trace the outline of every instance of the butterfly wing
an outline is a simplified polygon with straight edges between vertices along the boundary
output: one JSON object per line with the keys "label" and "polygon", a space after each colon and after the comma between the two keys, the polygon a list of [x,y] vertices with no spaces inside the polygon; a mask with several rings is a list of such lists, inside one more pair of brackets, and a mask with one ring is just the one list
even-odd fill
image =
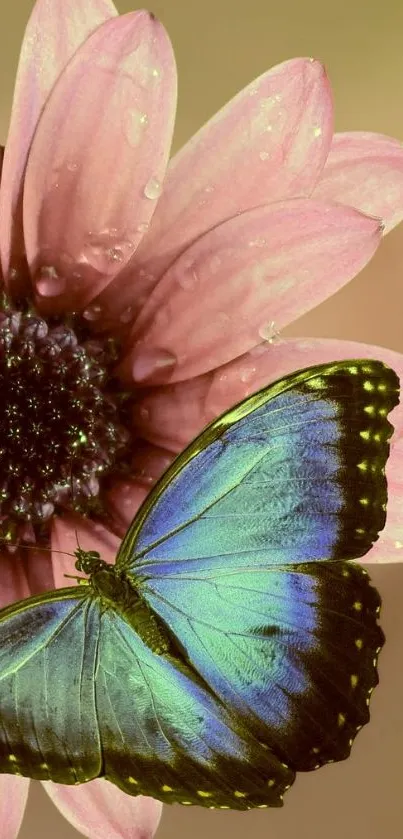
{"label": "butterfly wing", "polygon": [[197,804],[208,807],[244,809],[282,805],[282,794],[293,782],[295,773],[286,766],[235,719],[190,668],[176,656],[168,654],[155,655],[125,621],[109,610],[103,614],[99,650],[99,665],[96,678],[96,698],[104,760],[104,776],[130,794],[150,795],[167,803]]}
{"label": "butterfly wing", "polygon": [[49,779],[62,783],[79,783],[98,776],[102,765],[102,759],[95,703],[94,679],[99,633],[99,608],[88,596],[88,586],[81,586],[47,593],[11,606],[0,612],[0,773],[20,774],[39,779]]}
{"label": "butterfly wing", "polygon": [[81,783],[100,776],[105,777],[132,795],[151,795],[164,801],[237,809],[253,807],[281,806],[283,793],[292,783],[295,774],[238,724],[188,667],[170,654],[157,655],[144,643],[124,616],[93,594],[91,587],[55,591],[14,605],[0,613],[0,772],[69,784]]}
{"label": "butterfly wing", "polygon": [[398,402],[398,379],[382,362],[357,360],[324,365],[294,374],[253,396],[209,426],[173,464],[147,499],[123,542],[116,564],[132,578],[153,611],[161,617],[188,661],[214,691],[232,714],[295,769],[309,769],[347,756],[357,730],[368,720],[369,695],[377,682],[376,658],[384,638],[377,624],[380,601],[364,570],[344,561],[366,554],[385,523],[386,493],[385,465],[392,428],[386,416]]}

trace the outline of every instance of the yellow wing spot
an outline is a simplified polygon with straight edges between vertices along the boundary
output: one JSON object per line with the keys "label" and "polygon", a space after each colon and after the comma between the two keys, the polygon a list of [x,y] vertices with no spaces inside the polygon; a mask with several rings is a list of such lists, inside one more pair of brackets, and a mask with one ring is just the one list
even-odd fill
{"label": "yellow wing spot", "polygon": [[338,725],[339,727],[343,727],[345,723],[346,719],[345,715],[341,713],[339,713],[338,716]]}
{"label": "yellow wing spot", "polygon": [[363,640],[362,638],[359,638],[355,639],[355,644],[358,650],[361,650],[363,647]]}
{"label": "yellow wing spot", "polygon": [[377,388],[379,392],[385,392],[387,388],[385,383],[381,382],[378,384],[378,388]]}
{"label": "yellow wing spot", "polygon": [[359,471],[366,472],[368,469],[368,463],[365,461],[363,461],[357,464],[357,468],[361,470]]}
{"label": "yellow wing spot", "polygon": [[[287,791],[289,788],[290,790],[291,784],[288,784],[284,786],[284,791]],[[321,764],[318,764],[318,768],[319,766]]]}
{"label": "yellow wing spot", "polygon": [[369,380],[365,380],[363,383],[363,389],[369,392],[374,390],[375,388],[374,384],[370,381]]}
{"label": "yellow wing spot", "polygon": [[354,740],[354,738],[350,738],[348,742],[349,747],[352,747]]}
{"label": "yellow wing spot", "polygon": [[359,503],[363,506],[368,506],[369,504],[369,498],[367,497],[363,497],[359,499]]}
{"label": "yellow wing spot", "polygon": [[173,788],[168,785],[164,784],[161,788],[162,791],[165,792],[172,792],[173,790]]}
{"label": "yellow wing spot", "polygon": [[350,677],[350,681],[352,688],[356,688],[358,683],[358,675],[356,674],[352,674]]}
{"label": "yellow wing spot", "polygon": [[374,433],[373,438],[376,442],[380,442],[382,439],[382,435],[378,432],[376,433]]}
{"label": "yellow wing spot", "polygon": [[238,798],[245,798],[247,795],[247,793],[241,791],[235,790],[234,792],[234,796]]}
{"label": "yellow wing spot", "polygon": [[227,805],[221,805],[220,804],[219,809],[229,809],[231,808]]}
{"label": "yellow wing spot", "polygon": [[283,768],[288,769],[289,769],[289,765],[283,762],[280,763],[280,764]]}
{"label": "yellow wing spot", "polygon": [[203,798],[208,798],[212,796],[212,793],[208,791],[198,790],[197,791],[197,795],[198,795]]}
{"label": "yellow wing spot", "polygon": [[365,533],[365,529],[360,527],[359,527],[355,529],[355,532],[359,535],[364,535]]}
{"label": "yellow wing spot", "polygon": [[353,605],[354,610],[359,612],[360,611],[362,610],[363,605],[361,601],[355,601]]}
{"label": "yellow wing spot", "polygon": [[44,762],[40,764],[40,768],[43,769],[49,769],[48,764],[45,762]]}
{"label": "yellow wing spot", "polygon": [[358,367],[356,366],[349,366],[351,367],[347,367],[348,372],[353,375],[357,375],[358,373]]}
{"label": "yellow wing spot", "polygon": [[370,430],[365,430],[360,432],[360,437],[365,440],[368,441],[370,438],[371,434]]}
{"label": "yellow wing spot", "polygon": [[342,571],[342,576],[346,578],[349,578],[351,575],[350,571],[348,569],[344,568]]}
{"label": "yellow wing spot", "polygon": [[308,386],[314,389],[319,389],[323,387],[324,383],[323,378],[318,377],[314,377],[314,378],[308,380],[307,385],[308,383]]}
{"label": "yellow wing spot", "polygon": [[267,784],[269,787],[273,787],[275,784],[275,780],[273,779],[269,779],[267,783]]}
{"label": "yellow wing spot", "polygon": [[185,800],[187,801],[181,801],[180,803],[183,805],[188,806],[193,804],[191,803],[193,802]]}
{"label": "yellow wing spot", "polygon": [[132,776],[128,776],[128,779],[129,783],[133,784],[138,785],[139,782],[133,777]]}
{"label": "yellow wing spot", "polygon": [[372,374],[373,374],[374,370],[374,369],[371,364],[366,364],[361,366],[361,370],[363,373]]}
{"label": "yellow wing spot", "polygon": [[262,805],[257,805],[257,809],[264,809],[268,808],[268,805],[266,804],[260,804]]}
{"label": "yellow wing spot", "polygon": [[11,762],[17,762],[17,758],[14,754],[10,754],[8,757],[8,760]]}
{"label": "yellow wing spot", "polygon": [[364,407],[364,412],[371,416],[374,415],[375,411],[375,409],[374,405],[368,405]]}
{"label": "yellow wing spot", "polygon": [[388,409],[385,407],[380,407],[378,410],[379,415],[383,416],[381,417],[386,417],[388,413]]}
{"label": "yellow wing spot", "polygon": [[320,750],[319,747],[313,747],[311,750],[312,753],[317,754],[321,751]]}

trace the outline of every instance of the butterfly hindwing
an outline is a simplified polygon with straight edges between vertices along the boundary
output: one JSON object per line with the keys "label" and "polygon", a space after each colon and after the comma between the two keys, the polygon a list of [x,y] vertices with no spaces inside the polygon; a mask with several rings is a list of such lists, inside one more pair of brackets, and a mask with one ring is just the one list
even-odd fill
{"label": "butterfly hindwing", "polygon": [[187,660],[242,723],[298,771],[346,757],[356,732],[368,719],[368,698],[377,681],[376,658],[384,638],[377,624],[379,598],[362,569],[344,561],[363,555],[371,546],[385,522],[386,492],[385,466],[392,429],[386,415],[397,403],[398,383],[395,374],[378,361],[349,361],[325,365],[295,374],[257,394],[211,425],[169,469],[143,507],[123,543],[117,562],[134,580],[143,597],[171,631]]}
{"label": "butterfly hindwing", "polygon": [[283,792],[293,783],[294,773],[227,713],[223,706],[186,664],[166,650],[158,654],[147,646],[130,624],[130,613],[106,607],[90,585],[76,589],[64,589],[24,601],[1,612],[0,620],[0,772],[69,784],[81,783],[103,776],[131,795],[151,795],[168,803],[199,804],[203,806],[242,809],[253,807],[281,806]]}
{"label": "butterfly hindwing", "polygon": [[197,804],[208,807],[241,809],[282,805],[282,794],[292,783],[295,773],[236,721],[187,665],[170,652],[157,656],[134,634],[127,623],[111,612],[104,612],[102,619],[96,687],[97,705],[104,758],[104,775],[127,793],[150,795],[167,803]]}

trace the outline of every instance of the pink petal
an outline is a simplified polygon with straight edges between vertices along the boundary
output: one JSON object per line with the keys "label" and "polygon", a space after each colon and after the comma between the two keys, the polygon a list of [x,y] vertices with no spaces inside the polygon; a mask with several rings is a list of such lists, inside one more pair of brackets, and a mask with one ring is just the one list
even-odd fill
{"label": "pink petal", "polygon": [[[338,359],[359,358],[379,358],[392,367],[403,381],[403,355],[384,348],[355,342],[330,339],[301,339],[280,340],[271,344],[263,343],[236,359],[212,372],[190,380],[156,388],[150,388],[137,398],[133,416],[134,427],[147,439],[157,445],[165,447],[176,453],[182,449],[210,422],[222,413],[251,394],[295,370]],[[403,402],[393,412],[392,421],[398,428],[403,422]]]}
{"label": "pink petal", "polygon": [[[208,422],[216,417],[206,412],[206,402],[210,388],[213,382],[220,371],[214,371],[195,378],[169,385],[146,389],[137,397],[133,411],[133,425],[135,430],[154,445],[163,447],[177,454],[196,436]],[[224,372],[229,365],[219,368]]]}
{"label": "pink petal", "polygon": [[107,493],[107,497],[109,508],[114,518],[114,525],[122,538],[140,506],[148,494],[149,487],[134,480],[123,480],[114,482],[112,489]]}
{"label": "pink petal", "polygon": [[25,574],[30,594],[32,595],[41,593],[48,590],[54,589],[54,583],[51,552],[43,550],[30,550],[24,552],[23,562],[25,570]]}
{"label": "pink petal", "polygon": [[132,459],[132,464],[131,475],[139,484],[150,488],[169,466],[173,459],[172,453],[163,448],[154,446],[146,442],[142,441]]}
{"label": "pink petal", "polygon": [[121,370],[125,379],[152,383],[184,380],[220,366],[250,349],[264,337],[270,338],[273,324],[279,330],[327,298],[354,276],[370,259],[380,241],[379,223],[350,208],[304,199],[299,199],[254,209],[235,217],[210,231],[181,255],[155,288],[133,328],[131,339],[133,348],[124,359]]}
{"label": "pink petal", "polygon": [[120,314],[141,309],[142,301],[161,275],[184,248],[209,229],[238,213],[268,202],[310,194],[320,175],[327,156],[332,136],[333,114],[331,91],[324,69],[320,63],[309,59],[295,59],[278,65],[251,83],[213,117],[172,160],[150,231],[145,237],[130,264],[99,300],[107,324],[118,321]]}
{"label": "pink petal", "polygon": [[313,194],[317,198],[327,201],[336,201],[355,207],[365,213],[381,218],[385,226],[387,232],[403,219],[403,147],[401,142],[383,135],[367,132],[350,132],[335,135],[326,165]]}
{"label": "pink petal", "polygon": [[27,801],[29,785],[29,779],[10,775],[0,775],[0,813],[1,835],[2,839],[16,839],[21,825]]}
{"label": "pink petal", "polygon": [[29,596],[30,592],[25,569],[25,564],[21,556],[19,556],[17,550],[15,553],[11,553],[4,549],[0,550],[0,609],[12,603]]}
{"label": "pink petal", "polygon": [[19,263],[24,251],[22,231],[22,200],[23,176],[32,139],[39,117],[48,96],[59,75],[79,46],[100,24],[117,13],[113,3],[108,0],[68,0],[37,0],[27,25],[21,50],[17,74],[11,119],[5,155],[0,197],[0,249],[3,272],[6,278],[11,264]]}
{"label": "pink petal", "polygon": [[75,569],[76,557],[73,553],[79,548],[88,551],[98,551],[102,559],[107,562],[114,563],[119,545],[121,540],[108,530],[100,523],[91,521],[72,514],[55,518],[52,529],[52,559],[55,587],[58,588],[77,584],[75,579],[66,578],[65,575],[84,576]]}
{"label": "pink petal", "polygon": [[40,308],[51,311],[82,307],[103,288],[128,260],[137,246],[153,214],[167,162],[172,134],[176,97],[176,75],[174,58],[169,40],[162,25],[149,13],[141,11],[109,20],[97,29],[74,56],[52,92],[38,126],[28,161],[24,194],[24,232],[31,273],[35,276]]}
{"label": "pink petal", "polygon": [[162,806],[159,802],[142,796],[132,797],[124,793],[112,784],[102,778],[79,786],[63,786],[47,782],[43,782],[44,789],[65,818],[80,832],[91,839],[151,839],[159,824]]}

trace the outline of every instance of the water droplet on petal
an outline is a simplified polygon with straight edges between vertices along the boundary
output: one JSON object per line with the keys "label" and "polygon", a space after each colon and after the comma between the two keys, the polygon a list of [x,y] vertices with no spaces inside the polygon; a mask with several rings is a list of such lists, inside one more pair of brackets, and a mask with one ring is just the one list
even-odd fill
{"label": "water droplet on petal", "polygon": [[240,380],[245,383],[249,382],[253,377],[256,372],[256,367],[251,364],[248,365],[246,364],[240,368],[239,375]]}
{"label": "water droplet on petal", "polygon": [[150,409],[143,405],[142,407],[141,405],[138,411],[140,417],[143,421],[147,421],[150,419],[150,415],[151,415]]}
{"label": "water droplet on petal", "polygon": [[155,177],[151,177],[146,184],[144,188],[144,193],[145,197],[151,200],[157,199],[161,193],[162,186],[159,180]]}
{"label": "water droplet on petal", "polygon": [[259,327],[258,332],[259,336],[264,340],[269,343],[274,343],[278,339],[280,334],[277,329],[274,321],[270,321],[270,322]]}
{"label": "water droplet on petal", "polygon": [[36,287],[38,294],[44,297],[54,297],[64,292],[66,288],[67,282],[65,277],[59,275],[53,266],[42,266],[38,273],[38,278],[36,281]]}
{"label": "water droplet on petal", "polygon": [[193,266],[195,265],[192,261],[189,265],[184,265],[182,269],[177,276],[177,281],[180,287],[184,290],[194,290],[200,280],[197,273]]}
{"label": "water droplet on petal", "polygon": [[156,378],[164,377],[164,372],[168,377],[176,365],[177,361],[177,357],[167,350],[153,349],[144,349],[134,360],[132,368],[132,374],[134,381],[141,382]]}
{"label": "water droplet on petal", "polygon": [[102,312],[102,308],[100,304],[96,304],[94,303],[88,307],[84,310],[83,315],[84,319],[91,321],[97,321],[100,317]]}
{"label": "water droplet on petal", "polygon": [[136,147],[139,143],[143,134],[144,130],[147,126],[148,122],[148,117],[146,113],[134,108],[127,111],[125,118],[124,129],[126,138],[128,142],[132,147]]}
{"label": "water droplet on petal", "polygon": [[129,306],[121,313],[119,319],[121,323],[126,324],[130,322],[133,316],[133,307]]}
{"label": "water droplet on petal", "polygon": [[123,239],[118,236],[118,232],[116,228],[108,228],[97,232],[89,231],[87,240],[84,245],[82,263],[88,263],[94,268],[101,273],[116,270],[115,265],[129,258],[133,250],[133,242],[128,239]]}
{"label": "water droplet on petal", "polygon": [[258,238],[249,241],[248,244],[249,247],[263,247],[267,244],[267,240],[263,237],[256,237]]}
{"label": "water droplet on petal", "polygon": [[149,223],[145,222],[141,222],[137,227],[137,231],[141,233],[144,233],[148,231],[149,227]]}

